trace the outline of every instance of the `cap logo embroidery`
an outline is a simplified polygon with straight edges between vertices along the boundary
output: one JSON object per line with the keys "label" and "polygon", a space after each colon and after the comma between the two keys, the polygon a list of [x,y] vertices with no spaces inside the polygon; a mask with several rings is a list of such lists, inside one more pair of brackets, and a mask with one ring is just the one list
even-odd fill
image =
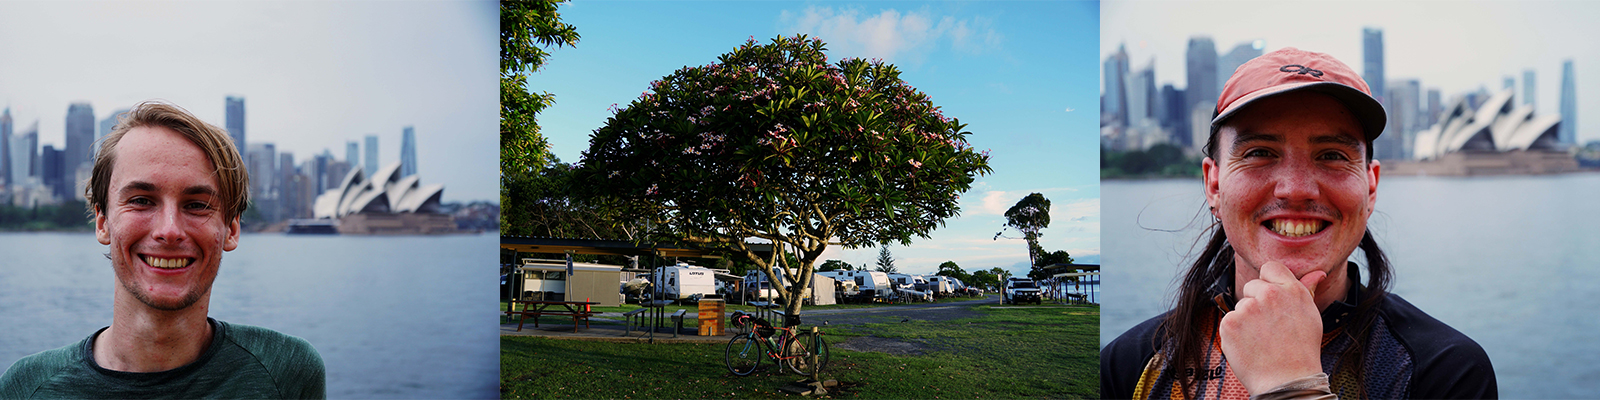
{"label": "cap logo embroidery", "polygon": [[1288,72],[1302,74],[1308,74],[1318,78],[1322,77],[1323,73],[1322,71],[1318,70],[1295,64],[1291,64],[1280,67],[1280,72]]}

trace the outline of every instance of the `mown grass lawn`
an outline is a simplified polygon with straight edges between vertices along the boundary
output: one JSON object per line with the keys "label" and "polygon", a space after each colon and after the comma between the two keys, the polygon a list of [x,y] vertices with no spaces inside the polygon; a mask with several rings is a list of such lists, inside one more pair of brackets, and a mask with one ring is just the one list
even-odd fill
{"label": "mown grass lawn", "polygon": [[[824,328],[835,347],[824,379],[837,379],[843,384],[828,397],[847,398],[1090,398],[1098,396],[1098,305],[993,309],[978,305],[981,317],[941,322],[912,321]],[[729,373],[723,363],[724,344],[655,344],[611,343],[505,336],[501,338],[501,393],[504,398],[550,397],[557,398],[768,398],[798,397],[779,392],[778,387],[803,377],[782,373],[770,363],[753,375],[740,378]],[[871,336],[913,343],[921,347],[923,354],[901,356],[875,352],[858,352],[839,349],[836,344],[857,336]]]}

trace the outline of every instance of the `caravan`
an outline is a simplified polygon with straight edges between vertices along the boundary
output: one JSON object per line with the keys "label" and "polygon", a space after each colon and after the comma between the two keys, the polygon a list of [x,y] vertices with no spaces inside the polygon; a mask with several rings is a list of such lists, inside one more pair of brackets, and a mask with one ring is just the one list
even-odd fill
{"label": "caravan", "polygon": [[947,297],[953,295],[957,290],[957,282],[953,277],[935,275],[935,276],[928,277],[929,291],[933,292],[936,297]]}
{"label": "caravan", "polygon": [[929,284],[922,276],[909,274],[897,274],[887,274],[891,281],[897,287],[896,297],[901,300],[906,301],[932,301],[933,297],[930,291],[925,291]]}
{"label": "caravan", "polygon": [[660,295],[665,300],[686,300],[697,301],[706,296],[716,294],[714,273],[711,269],[680,262],[674,266],[658,267],[652,271],[649,280],[657,285],[654,292]]}
{"label": "caravan", "polygon": [[820,272],[817,274],[843,282],[854,283],[842,285],[848,288],[853,286],[855,291],[851,292],[847,289],[843,296],[861,301],[885,300],[889,298],[894,291],[888,275],[882,272],[867,271],[835,270],[833,271]]}

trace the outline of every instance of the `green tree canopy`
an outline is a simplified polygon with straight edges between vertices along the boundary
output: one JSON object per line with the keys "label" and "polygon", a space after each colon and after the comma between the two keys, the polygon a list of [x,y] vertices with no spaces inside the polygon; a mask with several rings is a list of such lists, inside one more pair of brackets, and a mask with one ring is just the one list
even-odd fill
{"label": "green tree canopy", "polygon": [[[1041,235],[1040,231],[1048,226],[1050,222],[1049,210],[1051,206],[1050,200],[1039,193],[1032,193],[1019,201],[1004,214],[1007,220],[1007,226],[1022,232],[1029,249],[1030,264],[1036,264],[1042,250],[1038,243],[1038,239]],[[1001,235],[997,234],[997,238]]]}
{"label": "green tree canopy", "polygon": [[946,276],[957,279],[965,283],[970,283],[972,275],[968,273],[961,268],[953,261],[947,261],[939,265],[938,270],[934,275]]}
{"label": "green tree canopy", "polygon": [[527,226],[527,213],[518,211],[527,205],[519,202],[526,194],[527,186],[540,184],[527,182],[536,178],[541,169],[547,166],[548,146],[537,125],[537,114],[553,102],[553,95],[546,92],[537,93],[529,92],[526,87],[528,74],[538,71],[544,64],[549,55],[543,48],[575,45],[581,38],[574,27],[561,21],[557,8],[559,1],[537,0],[533,1],[501,1],[500,6],[500,136],[501,204],[503,209],[501,227]]}
{"label": "green tree canopy", "polygon": [[1070,264],[1074,262],[1069,253],[1061,250],[1042,254],[1033,267],[1029,274],[1029,278],[1037,280],[1048,278],[1044,272],[1043,267],[1058,264]]}
{"label": "green tree canopy", "polygon": [[838,270],[852,270],[853,266],[841,260],[831,259],[824,262],[824,263],[817,267],[817,272],[822,272]]}
{"label": "green tree canopy", "polygon": [[[801,287],[809,285],[815,261],[829,245],[858,248],[925,237],[959,211],[958,198],[980,174],[989,173],[988,155],[971,149],[959,120],[945,117],[929,97],[900,79],[898,68],[878,61],[847,59],[829,64],[822,41],[801,36],[776,38],[766,45],[751,40],[707,65],[685,67],[652,83],[639,98],[620,108],[593,135],[576,177],[585,196],[617,199],[625,220],[640,220],[649,239],[741,251],[769,275],[781,259],[759,257],[745,245],[747,239],[763,240],[799,255]],[[799,293],[780,293],[790,313],[799,313]]]}

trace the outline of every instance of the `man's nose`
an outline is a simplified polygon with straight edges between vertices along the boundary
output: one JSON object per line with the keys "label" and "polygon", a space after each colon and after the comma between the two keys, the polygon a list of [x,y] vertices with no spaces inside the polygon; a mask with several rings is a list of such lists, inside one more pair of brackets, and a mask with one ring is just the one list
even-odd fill
{"label": "man's nose", "polygon": [[1285,200],[1308,200],[1317,198],[1319,194],[1319,189],[1316,177],[1315,165],[1309,157],[1303,156],[1290,156],[1285,158],[1276,170],[1274,175],[1275,187],[1274,197]]}
{"label": "man's nose", "polygon": [[155,222],[153,229],[152,234],[158,242],[168,244],[177,244],[182,242],[186,237],[181,225],[181,220],[182,212],[176,204],[170,204],[165,206],[161,207],[161,211]]}

